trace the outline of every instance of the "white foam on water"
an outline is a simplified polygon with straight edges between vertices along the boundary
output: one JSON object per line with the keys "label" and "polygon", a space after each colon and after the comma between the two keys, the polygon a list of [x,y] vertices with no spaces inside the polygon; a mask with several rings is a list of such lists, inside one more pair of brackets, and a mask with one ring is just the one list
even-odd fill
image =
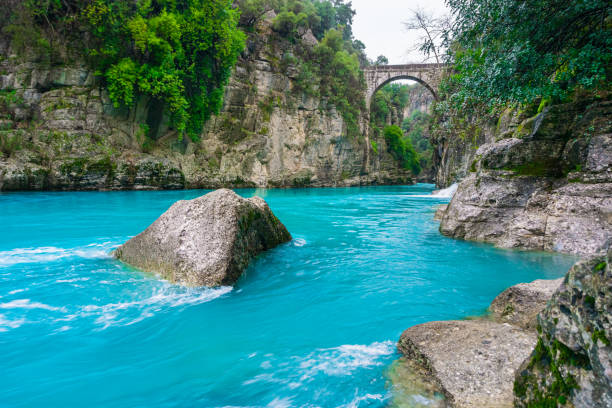
{"label": "white foam on water", "polygon": [[266,407],[267,408],[290,408],[292,405],[292,399],[287,397],[285,398],[279,398],[277,397],[269,403]]}
{"label": "white foam on water", "polygon": [[[96,317],[94,321],[105,329],[112,326],[124,326],[131,325],[153,316],[158,312],[165,308],[171,308],[183,306],[194,305],[208,302],[218,298],[232,291],[232,287],[181,289],[177,292],[178,288],[176,286],[168,285],[155,290],[149,297],[141,299],[125,302],[110,303],[103,305],[87,305],[81,306],[79,311],[75,314],[68,316],[64,320],[72,320],[79,317]],[[137,311],[136,316],[131,312]]]}
{"label": "white foam on water", "polygon": [[293,245],[297,247],[301,247],[305,245],[306,245],[307,241],[301,238],[297,238],[292,241]]}
{"label": "white foam on water", "polygon": [[347,404],[339,406],[338,408],[359,408],[361,402],[368,401],[375,401],[382,402],[386,399],[383,395],[379,394],[366,394],[362,396],[355,396],[355,397],[352,401]]}
{"label": "white foam on water", "polygon": [[24,248],[17,248],[6,251],[0,251],[0,267],[7,267],[19,264],[52,262],[60,259],[69,258],[99,259],[110,258],[110,251],[115,245],[108,243],[92,244],[82,247],[68,249],[49,246],[50,247]]}
{"label": "white foam on water", "polygon": [[409,197],[427,198],[446,199],[451,199],[454,195],[456,192],[458,188],[458,183],[453,184],[447,188],[439,190],[431,194],[427,195],[410,195]]}
{"label": "white foam on water", "polygon": [[300,369],[306,370],[301,379],[302,381],[321,373],[332,376],[343,376],[352,375],[357,369],[375,366],[379,366],[383,364],[379,357],[389,356],[395,352],[395,344],[389,340],[384,342],[376,342],[369,345],[343,345],[335,348],[325,349],[321,349],[310,355],[300,365]]}
{"label": "white foam on water", "polygon": [[18,328],[26,322],[24,318],[12,320],[7,319],[4,314],[0,314],[0,332],[5,332],[9,330],[10,329],[14,329]]}
{"label": "white foam on water", "polygon": [[0,303],[0,309],[40,309],[52,311],[66,311],[66,309],[62,307],[55,307],[41,303],[37,302],[31,302],[30,299],[18,299],[5,303]]}

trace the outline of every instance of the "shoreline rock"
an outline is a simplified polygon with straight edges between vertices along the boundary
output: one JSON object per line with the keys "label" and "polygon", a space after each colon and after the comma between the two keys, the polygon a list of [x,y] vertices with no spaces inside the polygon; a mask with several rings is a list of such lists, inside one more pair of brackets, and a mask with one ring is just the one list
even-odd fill
{"label": "shoreline rock", "polygon": [[612,406],[612,266],[612,248],[603,256],[579,262],[572,267],[558,291],[553,296],[546,308],[538,317],[538,343],[529,358],[525,360],[517,373],[514,386],[515,394],[515,407],[552,406],[607,408]]}
{"label": "shoreline rock", "polygon": [[489,308],[493,318],[497,321],[503,323],[508,323],[529,330],[535,331],[537,324],[537,315],[544,309],[556,290],[562,285],[563,277],[555,280],[536,280],[529,283],[520,283],[509,288],[502,292],[494,299]]}
{"label": "shoreline rock", "polygon": [[425,370],[430,377],[435,378],[452,406],[460,408],[466,407],[511,407],[513,398],[512,385],[516,370],[529,355],[536,341],[536,334],[508,324],[504,324],[482,319],[482,320],[447,321],[430,322],[408,328],[402,335],[398,344],[399,351],[407,358],[418,362]]}
{"label": "shoreline rock", "polygon": [[453,164],[459,150],[438,164],[457,177],[438,180],[440,186],[462,178],[459,188],[443,214],[436,215],[441,219],[440,232],[449,237],[489,243],[505,248],[518,248],[562,252],[588,256],[603,255],[612,243],[612,125],[608,119],[612,113],[612,101],[609,95],[602,100],[588,99],[548,107],[531,117],[517,116],[513,120],[503,115],[495,128],[487,128],[485,140],[479,140],[477,150],[462,158],[462,172]]}
{"label": "shoreline rock", "polygon": [[[562,283],[563,279],[551,280],[538,280],[528,283],[520,283],[505,290],[494,299],[490,306],[491,314],[470,320],[446,321],[435,321],[414,326],[404,331],[398,343],[398,350],[403,356],[403,376],[422,378],[423,382],[445,394],[447,405],[455,407],[511,407],[513,402],[513,385],[515,374],[525,359],[529,357],[537,341],[535,319]],[[401,382],[401,378],[394,380]]]}
{"label": "shoreline rock", "polygon": [[122,261],[144,271],[158,274],[172,282],[190,286],[209,286],[232,285],[236,282],[248,265],[250,260],[259,253],[291,240],[291,236],[285,227],[276,217],[263,199],[256,197],[246,199],[227,189],[220,189],[195,199],[176,202],[152,224],[144,231],[116,249],[113,255]]}

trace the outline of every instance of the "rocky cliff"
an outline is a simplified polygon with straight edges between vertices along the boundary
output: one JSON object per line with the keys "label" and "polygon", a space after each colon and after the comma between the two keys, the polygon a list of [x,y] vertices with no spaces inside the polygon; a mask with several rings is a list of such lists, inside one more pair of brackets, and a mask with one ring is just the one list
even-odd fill
{"label": "rocky cliff", "polygon": [[450,139],[438,145],[438,182],[442,185],[463,178],[456,194],[442,216],[440,229],[443,234],[457,238],[494,243],[499,246],[546,250],[588,255],[602,253],[612,244],[612,120],[612,100],[609,96],[602,98],[584,98],[576,102],[545,107],[538,113],[520,112],[509,110],[502,115],[494,126],[490,124],[474,130],[472,137]]}
{"label": "rocky cliff", "polygon": [[382,145],[379,153],[367,161],[367,146],[363,138],[347,136],[346,126],[341,116],[323,100],[311,97],[299,90],[293,55],[297,47],[314,47],[317,40],[309,32],[296,45],[284,40],[270,30],[269,20],[250,33],[246,50],[241,57],[226,88],[223,109],[207,123],[198,142],[178,138],[169,126],[164,107],[154,100],[140,98],[135,107],[129,110],[115,108],[91,71],[83,64],[52,66],[38,62],[34,56],[25,59],[14,54],[6,37],[0,44],[0,190],[38,190],[45,189],[68,190],[93,189],[259,187],[358,185],[377,183],[410,183],[413,179],[410,173],[400,169]]}

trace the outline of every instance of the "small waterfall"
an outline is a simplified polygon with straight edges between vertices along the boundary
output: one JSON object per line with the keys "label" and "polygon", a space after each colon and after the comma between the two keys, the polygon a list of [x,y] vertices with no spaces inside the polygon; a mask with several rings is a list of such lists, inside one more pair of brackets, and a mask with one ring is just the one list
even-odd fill
{"label": "small waterfall", "polygon": [[455,193],[456,192],[458,187],[458,183],[453,184],[447,188],[435,191],[432,193],[432,197],[441,198],[452,198]]}

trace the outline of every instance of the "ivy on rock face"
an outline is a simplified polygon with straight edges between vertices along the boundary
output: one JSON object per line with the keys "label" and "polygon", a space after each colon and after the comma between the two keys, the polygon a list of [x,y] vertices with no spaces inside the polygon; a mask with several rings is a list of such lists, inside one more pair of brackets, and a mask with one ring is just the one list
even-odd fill
{"label": "ivy on rock face", "polygon": [[245,35],[237,28],[240,12],[232,6],[232,0],[90,0],[81,1],[29,0],[24,3],[25,9],[36,24],[47,27],[53,33],[62,28],[72,35],[76,29],[82,34],[86,56],[106,85],[111,100],[116,107],[133,105],[140,94],[164,103],[171,115],[172,124],[180,135],[187,134],[194,140],[198,139],[205,121],[221,109],[223,90],[238,56],[245,44]]}

